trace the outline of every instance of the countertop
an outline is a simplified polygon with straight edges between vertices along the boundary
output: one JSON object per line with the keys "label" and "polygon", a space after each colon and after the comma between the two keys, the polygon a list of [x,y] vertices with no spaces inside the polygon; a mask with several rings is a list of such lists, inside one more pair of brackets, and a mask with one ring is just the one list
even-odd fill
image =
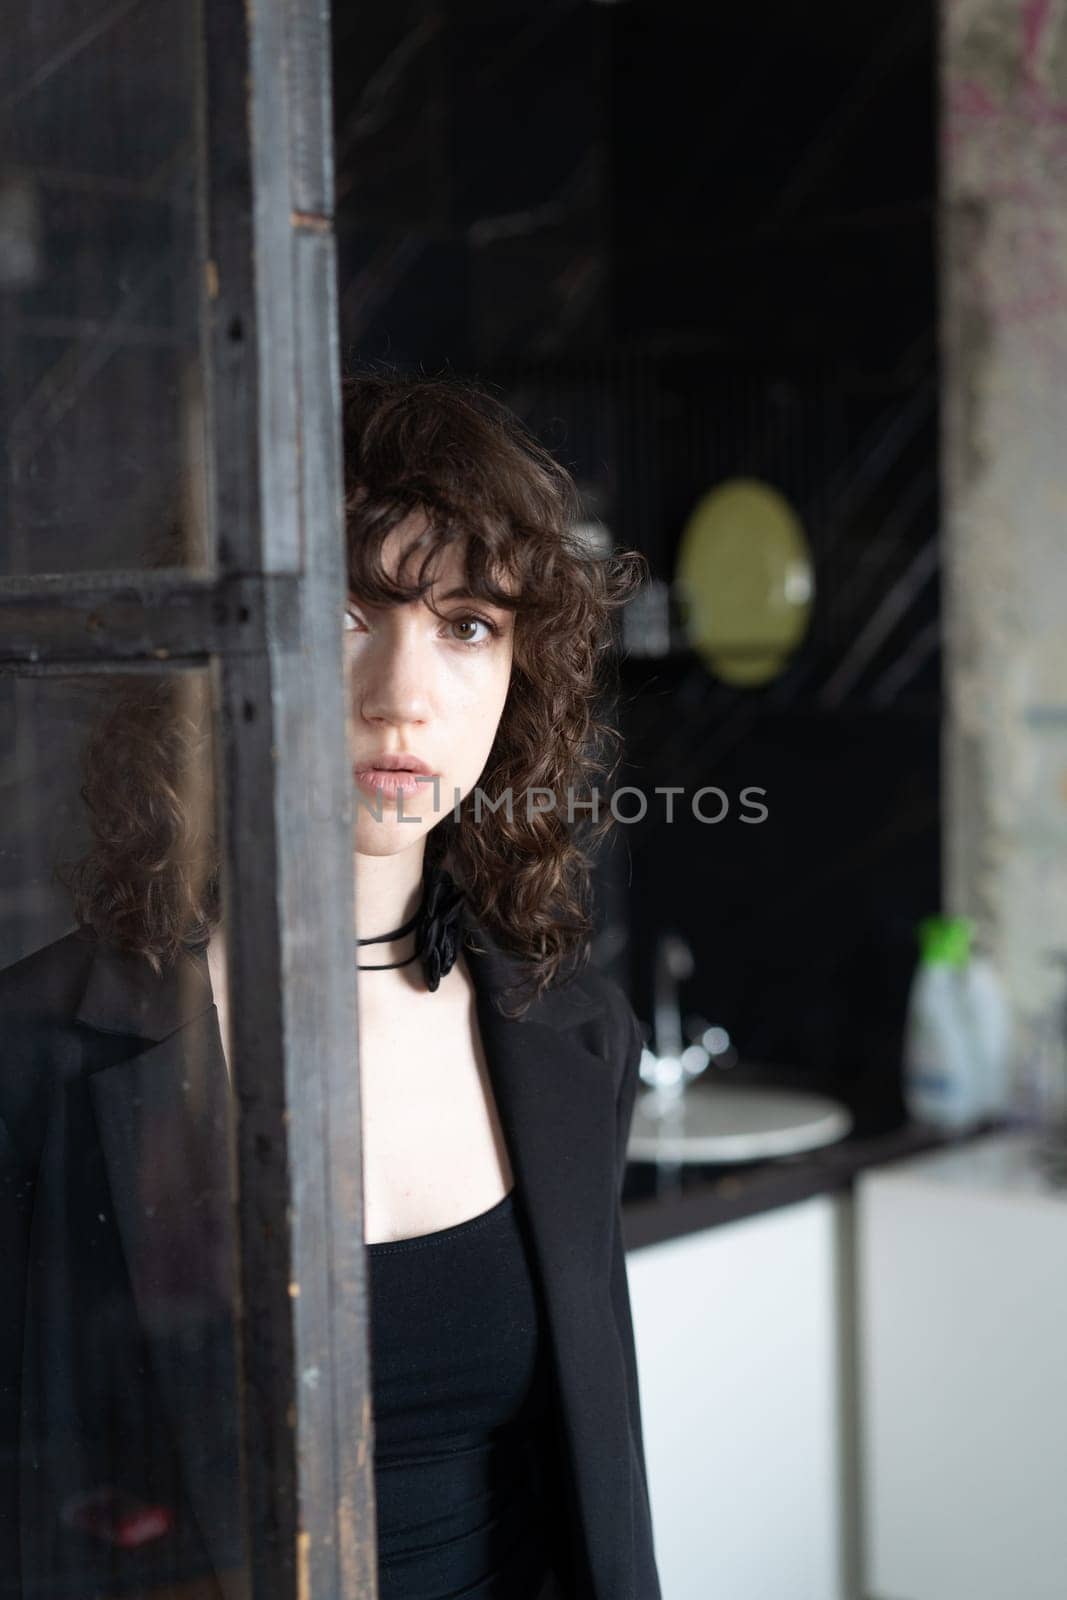
{"label": "countertop", "polygon": [[812,1152],[731,1166],[683,1167],[676,1180],[665,1180],[652,1163],[629,1162],[624,1179],[622,1207],[624,1247],[633,1250],[760,1214],[816,1196],[846,1190],[859,1171],[931,1150],[956,1147],[1006,1128],[1004,1122],[989,1120],[962,1134],[945,1134],[930,1126],[909,1122],[881,1134],[854,1135]]}

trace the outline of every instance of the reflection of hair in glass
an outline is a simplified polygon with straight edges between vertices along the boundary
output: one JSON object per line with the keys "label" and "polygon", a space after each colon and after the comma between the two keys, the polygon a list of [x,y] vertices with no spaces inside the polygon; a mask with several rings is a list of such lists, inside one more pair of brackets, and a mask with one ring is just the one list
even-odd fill
{"label": "reflection of hair in glass", "polygon": [[[500,726],[478,788],[488,799],[512,790],[512,815],[484,807],[476,825],[471,795],[455,820],[450,809],[427,837],[427,863],[448,867],[475,914],[510,953],[529,963],[533,991],[543,991],[572,959],[585,959],[591,930],[589,845],[611,830],[613,819],[602,795],[598,822],[567,823],[569,796],[579,817],[599,776],[609,773],[606,747],[619,745],[619,733],[598,716],[612,634],[612,615],[637,589],[647,566],[635,551],[594,556],[574,530],[581,512],[573,481],[506,408],[468,382],[373,371],[354,373],[342,385],[348,585],[352,596],[379,605],[427,595],[441,551],[458,541],[472,595],[515,610],[512,678]],[[218,917],[218,870],[203,823],[205,790],[189,759],[209,742],[206,682],[197,708],[179,704],[178,680],[132,685],[86,749],[84,794],[93,830],[93,847],[69,878],[79,916],[104,936],[146,955],[157,970],[184,946],[204,943]],[[416,510],[425,513],[427,528],[407,547],[422,558],[406,587],[391,582],[381,562],[382,544],[391,530]],[[526,792],[536,787],[553,791],[557,809],[527,817]]]}
{"label": "reflection of hair in glass", "polygon": [[83,750],[81,796],[87,808],[92,843],[80,861],[61,864],[56,872],[71,894],[78,921],[121,949],[143,954],[157,974],[186,948],[203,947],[219,920],[219,872],[215,832],[210,685],[207,674],[127,675],[111,689]]}

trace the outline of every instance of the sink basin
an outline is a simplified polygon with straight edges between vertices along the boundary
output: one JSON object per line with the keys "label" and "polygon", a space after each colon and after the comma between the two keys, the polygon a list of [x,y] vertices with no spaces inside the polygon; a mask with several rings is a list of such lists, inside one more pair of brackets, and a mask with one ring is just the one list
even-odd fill
{"label": "sink basin", "polygon": [[641,1089],[636,1100],[627,1152],[628,1160],[670,1163],[729,1164],[803,1153],[836,1142],[848,1134],[852,1126],[852,1114],[836,1100],[818,1094],[772,1086],[696,1082],[689,1084],[681,1095],[672,1100],[656,1089]]}

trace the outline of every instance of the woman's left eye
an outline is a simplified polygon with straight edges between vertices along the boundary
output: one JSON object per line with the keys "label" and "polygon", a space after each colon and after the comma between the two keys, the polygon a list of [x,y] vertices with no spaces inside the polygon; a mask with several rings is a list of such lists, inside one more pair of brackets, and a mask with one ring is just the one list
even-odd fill
{"label": "woman's left eye", "polygon": [[[470,648],[474,648],[489,644],[501,631],[499,626],[488,619],[477,615],[454,617],[446,625],[451,628],[480,626],[487,631],[483,637],[475,638],[458,638],[458,642]],[[344,613],[344,631],[349,633],[354,632],[363,627],[362,619],[349,610]]]}
{"label": "woman's left eye", "polygon": [[480,625],[488,630],[487,636],[479,639],[462,639],[458,642],[474,647],[488,644],[494,636],[499,633],[499,629],[494,623],[487,619],[479,616],[466,616],[452,619],[450,626],[455,627],[470,625]]}

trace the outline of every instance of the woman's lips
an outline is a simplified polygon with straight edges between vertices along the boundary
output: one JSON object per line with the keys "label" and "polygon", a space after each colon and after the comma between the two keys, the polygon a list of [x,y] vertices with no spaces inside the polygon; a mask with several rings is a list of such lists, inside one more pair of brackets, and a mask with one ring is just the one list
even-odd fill
{"label": "woman's lips", "polygon": [[405,770],[391,770],[370,768],[355,771],[356,782],[365,790],[372,793],[381,790],[386,796],[391,797],[400,793],[414,795],[425,789],[432,792],[435,775],[418,774]]}

